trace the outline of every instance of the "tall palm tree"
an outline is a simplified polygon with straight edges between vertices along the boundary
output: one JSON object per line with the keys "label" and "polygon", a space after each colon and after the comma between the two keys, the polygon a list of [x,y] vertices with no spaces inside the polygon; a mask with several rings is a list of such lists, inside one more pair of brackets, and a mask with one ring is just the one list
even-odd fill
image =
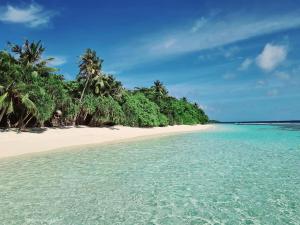
{"label": "tall palm tree", "polygon": [[35,42],[31,42],[30,44],[29,40],[25,40],[24,44],[22,46],[20,45],[9,43],[11,42],[8,43],[11,48],[11,51],[19,56],[20,63],[21,62],[25,64],[34,64],[38,63],[42,59],[42,55],[45,50],[46,49],[42,46],[41,41]]}
{"label": "tall palm tree", "polygon": [[25,40],[24,44],[23,45],[13,44],[9,42],[8,44],[12,52],[18,56],[18,61],[25,66],[30,67],[34,67],[37,73],[42,75],[47,74],[50,72],[53,72],[57,70],[46,65],[51,61],[55,59],[54,58],[50,58],[44,59],[42,56],[45,50],[45,49],[42,44],[41,41],[35,42],[30,42],[29,40]]}
{"label": "tall palm tree", "polygon": [[[101,75],[101,71],[103,60],[98,57],[95,51],[91,49],[87,49],[83,56],[81,56],[80,60],[79,69],[80,69],[78,77],[79,80],[84,80],[84,86],[82,91],[80,95],[79,104],[80,107],[82,103],[82,100],[85,94],[87,89],[91,83],[91,81],[95,78],[101,78],[102,74]],[[78,114],[79,113],[76,113],[73,120],[73,125],[75,125]]]}
{"label": "tall palm tree", "polygon": [[154,85],[152,87],[154,91],[155,97],[158,100],[162,99],[163,97],[167,96],[168,92],[167,90],[161,81],[157,80],[154,83]]}

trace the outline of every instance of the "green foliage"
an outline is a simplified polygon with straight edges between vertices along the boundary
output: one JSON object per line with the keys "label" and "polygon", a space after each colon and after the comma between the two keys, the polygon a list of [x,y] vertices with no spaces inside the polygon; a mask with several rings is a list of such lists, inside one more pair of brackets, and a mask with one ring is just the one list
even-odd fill
{"label": "green foliage", "polygon": [[167,118],[159,112],[159,107],[153,102],[152,102],[141,93],[136,93],[138,94],[130,94],[125,97],[125,103],[123,104],[123,108],[125,115],[126,119],[125,121],[125,125],[133,126],[148,127],[160,126],[167,125]]}
{"label": "green foliage", "polygon": [[43,87],[38,85],[38,83],[33,84],[35,85],[29,85],[30,88],[27,92],[29,103],[31,102],[33,103],[29,105],[32,107],[27,106],[28,109],[33,109],[33,110],[29,112],[36,117],[38,123],[43,124],[45,121],[50,119],[55,109],[55,106],[54,95],[50,95],[50,92]]}
{"label": "green foliage", "polygon": [[50,126],[56,112],[60,112],[59,124],[70,125],[74,123],[95,126],[122,124],[130,126],[147,127],[164,126],[178,124],[196,124],[208,122],[208,117],[198,105],[190,103],[186,98],[177,99],[169,95],[167,88],[158,79],[150,88],[136,88],[132,91],[126,90],[114,76],[105,74],[101,71],[103,60],[98,57],[95,51],[87,49],[80,59],[79,68],[79,73],[76,80],[66,81],[62,75],[54,74],[57,70],[46,65],[53,59],[44,59],[42,55],[45,49],[40,42],[29,42],[27,39],[23,45],[9,44],[11,52],[0,51],[0,126],[7,126],[23,128],[31,126],[41,126],[45,123]]}
{"label": "green foliage", "polygon": [[198,107],[197,105],[189,103],[189,102],[184,99],[179,100],[171,97],[164,100],[161,104],[161,109],[164,114],[168,117],[171,125],[176,124],[180,125],[181,124],[187,124],[191,125],[196,124],[200,124],[206,123],[208,119],[203,110]]}
{"label": "green foliage", "polygon": [[208,117],[201,108],[199,108],[197,104],[193,104],[187,101],[185,97],[179,100],[173,97],[168,96],[168,92],[164,85],[159,81],[155,81],[153,86],[149,88],[136,88],[134,93],[142,93],[151,101],[152,101],[158,105],[161,113],[166,116],[169,122],[169,125],[182,124],[188,124],[190,125],[202,123],[201,124],[208,122]]}
{"label": "green foliage", "polygon": [[111,96],[107,97],[99,96],[95,96],[91,94],[88,95],[87,94],[83,100],[81,113],[83,116],[83,121],[84,121],[89,124],[87,125],[95,126],[107,124],[119,124],[123,123],[124,119],[124,114],[121,107],[118,102],[114,100]]}

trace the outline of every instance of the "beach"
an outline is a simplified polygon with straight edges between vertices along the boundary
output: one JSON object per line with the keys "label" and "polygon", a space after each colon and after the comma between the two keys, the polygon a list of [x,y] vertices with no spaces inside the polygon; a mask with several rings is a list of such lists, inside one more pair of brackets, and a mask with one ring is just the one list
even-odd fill
{"label": "beach", "polygon": [[131,139],[167,135],[186,132],[203,131],[214,128],[214,125],[177,125],[175,126],[149,128],[140,128],[120,126],[104,127],[99,128],[97,127],[88,127],[84,126],[59,128],[45,128],[41,130],[33,130],[29,132],[24,132],[18,133],[12,130],[0,132],[0,158],[16,156],[25,154],[41,152],[74,146],[98,144],[113,142],[125,141]]}

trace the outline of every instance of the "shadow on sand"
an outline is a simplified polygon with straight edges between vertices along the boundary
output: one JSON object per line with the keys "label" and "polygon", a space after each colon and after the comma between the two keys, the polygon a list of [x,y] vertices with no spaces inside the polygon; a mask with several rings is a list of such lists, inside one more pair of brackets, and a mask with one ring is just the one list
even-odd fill
{"label": "shadow on sand", "polygon": [[[88,126],[81,126],[80,125],[73,127],[74,126],[69,126],[51,127],[33,128],[27,128],[20,131],[18,128],[11,128],[7,129],[3,128],[0,128],[0,133],[12,132],[19,133],[27,132],[28,133],[35,133],[37,134],[42,133],[48,130],[61,130],[75,128],[85,128]],[[107,128],[113,130],[120,130],[120,129],[114,126],[103,126],[99,127],[92,127],[95,128]]]}

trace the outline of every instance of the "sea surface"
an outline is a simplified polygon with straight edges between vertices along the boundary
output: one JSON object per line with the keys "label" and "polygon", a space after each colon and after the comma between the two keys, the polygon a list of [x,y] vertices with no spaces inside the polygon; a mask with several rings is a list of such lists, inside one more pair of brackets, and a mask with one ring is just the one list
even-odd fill
{"label": "sea surface", "polygon": [[5,159],[0,160],[0,225],[21,224],[86,225],[105,224],[110,225],[170,224],[174,225],[197,224],[268,224],[273,225],[300,224],[300,125],[294,124],[282,125],[217,125],[217,129],[205,132],[198,132],[132,142],[81,148]]}

